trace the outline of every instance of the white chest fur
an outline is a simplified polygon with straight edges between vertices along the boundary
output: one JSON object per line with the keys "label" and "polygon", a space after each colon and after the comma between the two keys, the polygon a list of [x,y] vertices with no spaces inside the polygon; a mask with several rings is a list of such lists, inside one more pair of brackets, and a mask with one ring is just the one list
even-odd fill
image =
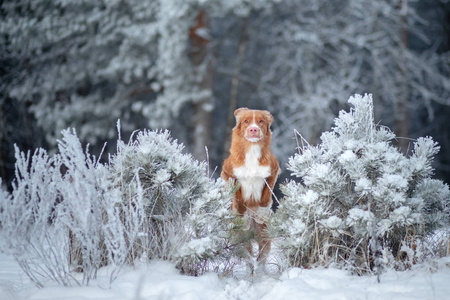
{"label": "white chest fur", "polygon": [[265,183],[265,178],[269,177],[271,169],[270,166],[260,166],[259,160],[261,157],[261,147],[258,145],[252,145],[250,149],[246,154],[245,158],[245,162],[243,166],[235,168],[233,171],[235,176],[241,185],[244,200],[247,200],[251,198],[258,201],[260,200]]}

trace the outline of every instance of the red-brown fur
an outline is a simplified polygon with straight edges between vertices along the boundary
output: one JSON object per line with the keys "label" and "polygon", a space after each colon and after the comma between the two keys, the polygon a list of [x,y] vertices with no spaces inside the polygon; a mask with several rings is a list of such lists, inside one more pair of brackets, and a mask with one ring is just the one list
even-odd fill
{"label": "red-brown fur", "polygon": [[[272,205],[272,192],[279,173],[279,163],[270,150],[271,136],[270,126],[273,121],[273,117],[268,111],[254,110],[250,110],[246,108],[239,108],[234,113],[236,120],[236,125],[233,130],[230,151],[230,156],[224,161],[221,176],[225,181],[232,179],[241,185],[233,198],[231,208],[243,217],[246,212],[251,216],[261,207],[270,208]],[[265,222],[250,220],[250,226],[255,232],[259,247],[258,262],[264,262],[270,250],[271,244],[266,231],[267,227]],[[262,137],[256,141],[250,141],[244,137],[250,130],[257,131],[256,126],[251,124],[255,122],[259,129],[262,133]],[[262,190],[255,193],[248,197],[248,191],[261,188]],[[246,155],[258,158],[246,163]],[[255,186],[255,188],[249,188],[247,192],[247,199],[245,199],[245,186]],[[260,196],[259,199],[255,199],[255,195]],[[260,148],[260,156],[254,154],[255,153],[259,154]],[[251,245],[248,250],[251,252]],[[250,177],[245,177],[250,173]],[[244,171],[241,169],[248,168]],[[252,147],[256,145],[260,147]],[[250,172],[249,169],[254,170]]]}

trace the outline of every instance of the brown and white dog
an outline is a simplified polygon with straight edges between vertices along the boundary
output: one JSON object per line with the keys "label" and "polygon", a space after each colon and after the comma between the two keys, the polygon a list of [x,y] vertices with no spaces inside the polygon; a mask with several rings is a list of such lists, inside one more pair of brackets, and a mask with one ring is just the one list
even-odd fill
{"label": "brown and white dog", "polygon": [[[273,121],[273,116],[267,111],[255,110],[251,110],[247,108],[239,108],[234,113],[236,120],[236,125],[233,129],[230,151],[230,156],[224,161],[222,169],[221,176],[225,181],[232,180],[236,181],[239,187],[232,201],[231,209],[235,211],[240,215],[246,218],[251,229],[255,231],[255,236],[258,242],[259,252],[257,258],[258,264],[264,264],[271,247],[271,242],[268,236],[266,223],[267,218],[271,212],[272,200],[272,191],[279,174],[279,163],[270,150],[271,136],[270,126]],[[251,256],[252,254],[252,248],[250,242],[247,247]]]}

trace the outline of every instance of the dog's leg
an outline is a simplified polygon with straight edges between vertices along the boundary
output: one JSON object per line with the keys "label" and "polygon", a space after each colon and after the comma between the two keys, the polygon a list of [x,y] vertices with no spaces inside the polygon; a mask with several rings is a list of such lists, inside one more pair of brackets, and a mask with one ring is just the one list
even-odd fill
{"label": "dog's leg", "polygon": [[249,242],[246,242],[246,248],[248,252],[248,256],[246,260],[247,260],[247,265],[250,270],[250,274],[253,275],[255,270],[255,263],[253,251],[253,246],[251,241],[247,241]]}
{"label": "dog's leg", "polygon": [[255,223],[255,231],[258,243],[259,251],[257,259],[258,266],[264,268],[269,253],[271,249],[271,241],[268,235],[267,229],[267,225],[263,223],[264,224],[260,224],[256,222]]}
{"label": "dog's leg", "polygon": [[256,231],[255,226],[256,222],[252,218],[247,216],[246,220],[250,223],[248,223],[248,228],[244,230],[249,234],[248,238],[250,238],[243,243],[245,243],[245,247],[247,251],[247,256],[245,259],[251,275],[253,275],[255,270],[256,264],[255,258],[254,256],[253,245],[252,241],[254,236],[256,236]]}
{"label": "dog's leg", "polygon": [[232,210],[237,212],[242,216],[244,215],[247,209],[244,203],[244,202],[241,189],[239,189],[236,193],[232,201]]}

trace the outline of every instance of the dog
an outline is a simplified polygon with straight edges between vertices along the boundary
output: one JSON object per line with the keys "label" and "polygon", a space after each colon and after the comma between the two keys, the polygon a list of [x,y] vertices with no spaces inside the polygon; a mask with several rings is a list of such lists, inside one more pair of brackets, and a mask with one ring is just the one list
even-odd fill
{"label": "dog", "polygon": [[[236,183],[238,188],[232,200],[231,209],[244,218],[248,224],[248,229],[254,230],[255,234],[255,238],[258,242],[259,252],[257,256],[257,266],[264,265],[271,248],[271,242],[267,232],[267,227],[266,222],[271,212],[272,200],[272,192],[280,171],[279,164],[277,160],[270,150],[271,138],[271,132],[270,127],[274,119],[270,112],[262,110],[253,110],[246,108],[238,108],[234,113],[236,120],[236,125],[233,130],[229,157],[224,162],[222,168],[221,177],[226,181],[231,180]],[[250,241],[247,246],[250,256],[254,256]],[[254,268],[250,266],[253,272]]]}

